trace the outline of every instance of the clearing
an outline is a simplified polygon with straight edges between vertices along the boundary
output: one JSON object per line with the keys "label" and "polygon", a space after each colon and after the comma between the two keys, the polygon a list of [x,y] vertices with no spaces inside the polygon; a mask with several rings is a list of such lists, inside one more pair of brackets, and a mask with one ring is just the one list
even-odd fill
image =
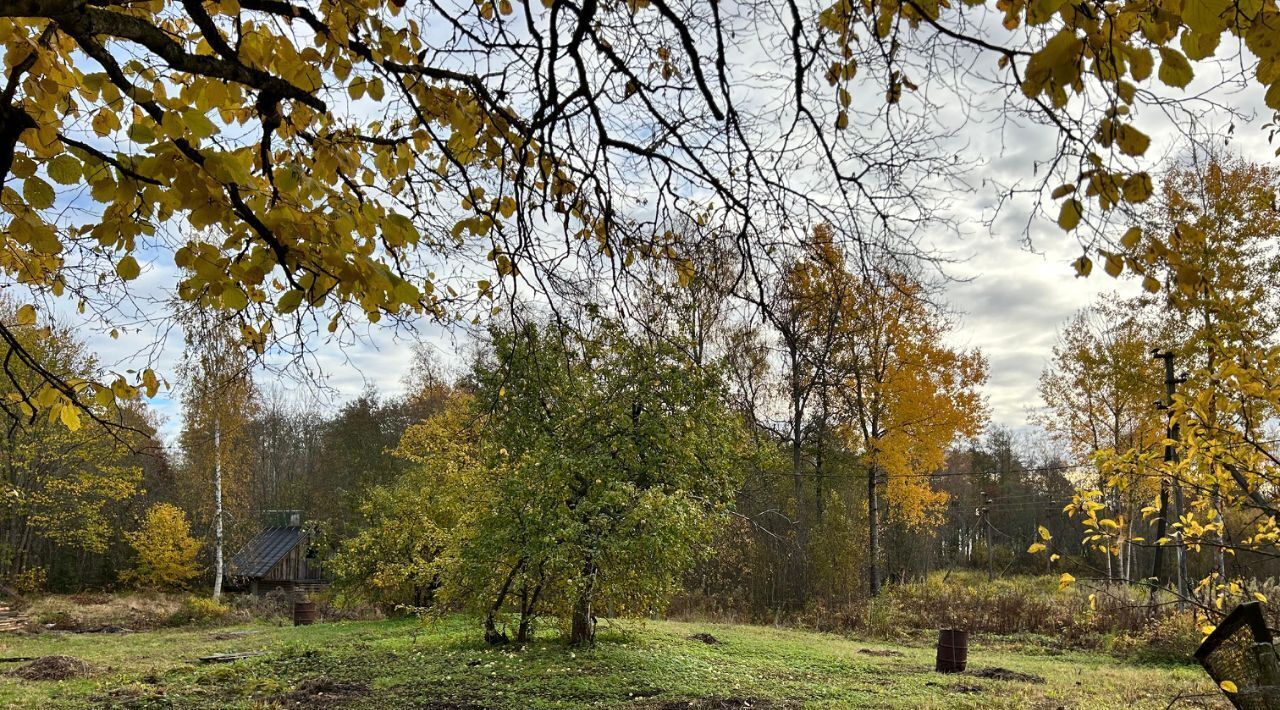
{"label": "clearing", "polygon": [[[303,627],[259,625],[120,633],[56,633],[0,637],[0,657],[68,656],[88,663],[87,671],[62,680],[28,680],[12,675],[22,663],[0,663],[0,707],[241,708],[422,708],[442,710],[597,707],[672,710],[679,708],[1112,708],[1227,707],[1203,672],[1196,666],[1132,666],[1103,655],[1061,651],[1032,642],[984,636],[972,640],[967,674],[943,675],[932,672],[934,650],[926,637],[903,643],[866,642],[835,635],[769,627],[661,621],[603,624],[595,649],[572,651],[550,638],[526,647],[490,648],[479,641],[479,624],[469,619],[451,618],[424,624],[413,620],[342,622]],[[220,664],[192,663],[198,656],[260,651],[260,655]]]}

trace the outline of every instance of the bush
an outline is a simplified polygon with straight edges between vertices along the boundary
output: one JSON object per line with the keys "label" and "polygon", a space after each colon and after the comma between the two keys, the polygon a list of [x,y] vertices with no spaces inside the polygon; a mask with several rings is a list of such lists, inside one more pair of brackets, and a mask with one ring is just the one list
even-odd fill
{"label": "bush", "polygon": [[1141,629],[1115,637],[1108,650],[1114,655],[1136,663],[1188,663],[1204,637],[1194,615],[1188,611],[1168,615],[1154,620]]}
{"label": "bush", "polygon": [[1056,646],[1111,651],[1117,655],[1140,662],[1188,662],[1201,637],[1192,618],[1170,612],[1167,595],[1160,594],[1154,616],[1148,605],[1149,591],[1146,587],[1122,584],[1076,584],[1060,590],[1058,578],[1046,576],[1022,576],[987,581],[984,574],[973,572],[930,575],[925,581],[887,586],[879,598],[832,606],[815,603],[788,620],[823,631],[843,631],[881,638],[900,638],[945,628],[962,628],[977,634],[1034,635]]}
{"label": "bush", "polygon": [[122,575],[122,579],[147,589],[181,589],[201,572],[196,560],[201,544],[191,536],[189,523],[184,513],[174,505],[160,502],[149,509],[139,530],[126,536],[136,555],[136,566]]}
{"label": "bush", "polygon": [[182,601],[180,608],[167,619],[167,625],[172,626],[203,625],[211,625],[224,620],[231,614],[231,608],[217,600],[205,597],[189,596]]}

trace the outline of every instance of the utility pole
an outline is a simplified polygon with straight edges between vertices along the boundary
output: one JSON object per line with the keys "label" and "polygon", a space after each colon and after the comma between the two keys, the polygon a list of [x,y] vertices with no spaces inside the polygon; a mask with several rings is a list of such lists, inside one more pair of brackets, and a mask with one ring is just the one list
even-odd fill
{"label": "utility pole", "polygon": [[993,526],[990,517],[990,506],[992,501],[990,494],[984,493],[984,503],[980,514],[986,524],[986,539],[988,570],[988,582],[992,581],[994,577],[992,535]]}
{"label": "utility pole", "polygon": [[[1165,375],[1165,400],[1156,404],[1158,408],[1167,412],[1166,442],[1163,459],[1168,466],[1177,461],[1176,443],[1180,440],[1180,425],[1174,420],[1172,409],[1177,386],[1186,380],[1175,375],[1174,364],[1174,353],[1157,349],[1152,350],[1153,358],[1163,360]],[[1176,585],[1179,610],[1185,607],[1185,599],[1189,596],[1188,584],[1189,580],[1185,550],[1181,529],[1174,533],[1177,544],[1175,548],[1176,566]],[[1158,521],[1157,532],[1158,539],[1165,537],[1167,526],[1168,489],[1162,479],[1161,492],[1161,516]],[[1184,507],[1182,489],[1176,478],[1171,476],[1169,483],[1173,491],[1173,512],[1175,520],[1179,520]],[[1162,547],[1157,546],[1153,576],[1159,577]]]}

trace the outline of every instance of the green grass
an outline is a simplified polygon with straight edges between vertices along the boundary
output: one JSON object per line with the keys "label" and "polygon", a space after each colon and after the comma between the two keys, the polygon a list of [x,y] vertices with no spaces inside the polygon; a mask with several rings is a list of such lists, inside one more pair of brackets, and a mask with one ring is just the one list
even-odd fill
{"label": "green grass", "polygon": [[[925,639],[909,644],[866,642],[834,635],[767,627],[660,621],[603,626],[595,649],[571,651],[549,637],[526,648],[489,648],[478,642],[479,626],[472,619],[452,618],[423,625],[413,621],[342,622],[295,628],[258,625],[231,627],[255,632],[235,639],[216,639],[231,628],[164,630],[117,635],[70,634],[0,637],[0,656],[70,655],[90,662],[96,670],[90,677],[63,681],[27,681],[0,675],[0,707],[31,708],[58,707],[205,708],[324,707],[324,698],[285,698],[303,682],[317,677],[352,685],[336,705],[354,708],[663,708],[676,701],[721,698],[792,701],[787,707],[878,708],[1164,708],[1176,695],[1201,695],[1199,706],[1219,707],[1213,686],[1196,666],[1129,666],[1107,656],[1049,650],[1030,643],[998,638],[971,640],[969,670],[995,666],[1045,678],[1045,683],[992,680],[969,675],[941,675],[933,672],[933,649]],[[190,663],[199,654],[263,650],[266,655],[219,666]],[[696,632],[711,632],[722,643],[710,645],[687,638]],[[901,652],[901,656],[867,654],[863,650]]]}

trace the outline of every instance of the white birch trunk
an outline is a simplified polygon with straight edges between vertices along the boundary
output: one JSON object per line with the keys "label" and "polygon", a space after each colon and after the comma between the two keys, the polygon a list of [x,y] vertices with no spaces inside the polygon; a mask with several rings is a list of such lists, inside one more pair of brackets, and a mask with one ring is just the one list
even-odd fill
{"label": "white birch trunk", "polygon": [[214,487],[214,500],[215,504],[214,519],[215,545],[215,577],[212,598],[217,599],[221,597],[224,572],[223,535],[223,497],[220,458],[220,439],[219,424],[215,416],[213,431]]}

